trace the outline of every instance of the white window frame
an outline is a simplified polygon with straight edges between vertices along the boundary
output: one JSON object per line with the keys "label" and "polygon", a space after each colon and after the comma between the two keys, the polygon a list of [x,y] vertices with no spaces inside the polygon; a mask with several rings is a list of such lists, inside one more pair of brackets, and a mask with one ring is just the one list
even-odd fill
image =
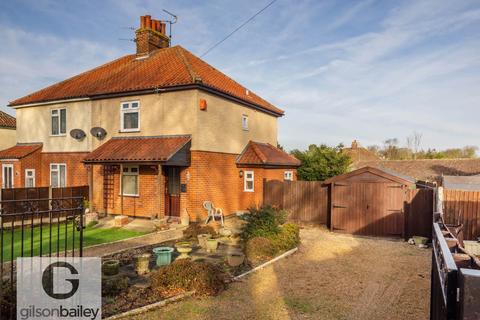
{"label": "white window frame", "polygon": [[[254,177],[254,171],[245,171],[244,174],[244,192],[254,192],[254,186],[255,182]],[[248,181],[252,181],[252,187],[250,190],[247,186],[247,182],[250,182]],[[251,174],[251,178],[248,178],[248,175]]]}
{"label": "white window frame", "polygon": [[287,181],[293,181],[293,171],[284,171],[284,180]]}
{"label": "white window frame", "polygon": [[6,183],[4,174],[5,172],[5,168],[11,168],[12,175],[11,176],[12,188],[14,188],[14,176],[15,178],[14,165],[12,164],[2,164],[2,189],[6,187]]}
{"label": "white window frame", "polygon": [[242,130],[247,131],[249,131],[249,119],[248,115],[244,115],[246,114],[242,115]]}
{"label": "white window frame", "polygon": [[[60,166],[64,166],[65,168],[64,173],[65,171],[65,178],[64,176],[65,186],[63,187],[67,187],[67,175],[68,177],[67,171],[67,167],[66,163],[51,163],[50,166],[50,184],[51,188],[53,186],[52,181],[52,171],[57,171],[58,173],[57,178],[58,176],[58,184],[57,188],[62,188],[62,186],[60,184],[61,179],[60,178]],[[52,169],[53,166],[57,166],[57,169]]]}
{"label": "white window frame", "polygon": [[[31,188],[35,188],[36,182],[36,174],[35,169],[25,169],[25,180],[24,178],[25,187],[27,187],[27,182],[29,178],[33,178],[33,183],[31,187]],[[33,173],[32,174],[32,176],[30,177],[28,175],[29,172]]]}
{"label": "white window frame", "polygon": [[[54,109],[51,109],[50,114],[50,136],[66,136],[67,128],[67,109],[65,108],[58,108]],[[53,133],[53,128],[52,124],[55,110],[58,113],[54,116],[57,117],[58,127],[58,132],[57,134]],[[65,132],[61,132],[61,110],[65,110]]]}
{"label": "white window frame", "polygon": [[[139,197],[140,189],[140,182],[139,165],[121,165],[120,189],[119,194],[120,196],[135,197]],[[135,194],[128,194],[123,192],[123,177],[124,175],[135,176],[137,176],[137,193]],[[123,168],[130,168],[129,172],[125,173],[124,172]],[[131,172],[132,167],[133,168],[137,168],[137,172]]]}
{"label": "white window frame", "polygon": [[[120,132],[140,132],[141,115],[140,108],[140,102],[138,101],[125,101],[120,103]],[[130,113],[137,113],[138,115],[138,128],[124,128],[124,115]],[[131,106],[135,103],[137,103],[137,107],[135,107]],[[124,105],[128,105],[128,108],[124,108],[123,109]]]}

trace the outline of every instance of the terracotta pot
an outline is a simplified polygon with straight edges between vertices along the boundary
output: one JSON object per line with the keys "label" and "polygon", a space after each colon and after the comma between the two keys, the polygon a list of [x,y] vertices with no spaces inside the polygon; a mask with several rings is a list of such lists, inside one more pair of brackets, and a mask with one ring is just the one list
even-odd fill
{"label": "terracotta pot", "polygon": [[117,275],[119,272],[119,261],[117,260],[109,260],[102,263],[102,271],[105,276],[110,276]]}
{"label": "terracotta pot", "polygon": [[245,256],[243,253],[233,253],[227,255],[227,262],[229,266],[234,267],[240,266],[244,262]]}
{"label": "terracotta pot", "polygon": [[216,252],[216,251],[218,247],[218,240],[216,239],[208,239],[207,242],[206,246],[207,252]]}
{"label": "terracotta pot", "polygon": [[149,264],[151,255],[149,254],[143,254],[136,257],[136,262],[135,269],[137,273],[137,274],[142,275],[149,273]]}
{"label": "terracotta pot", "polygon": [[211,238],[212,237],[211,234],[199,234],[197,237],[200,247],[204,248],[202,249],[207,249],[207,240]]}

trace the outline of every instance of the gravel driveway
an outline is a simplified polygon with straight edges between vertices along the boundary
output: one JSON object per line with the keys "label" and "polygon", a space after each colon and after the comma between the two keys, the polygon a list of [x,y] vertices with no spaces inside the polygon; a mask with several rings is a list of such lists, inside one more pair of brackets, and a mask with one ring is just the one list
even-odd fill
{"label": "gravel driveway", "polygon": [[429,319],[429,296],[431,251],[412,246],[400,241],[356,237],[331,233],[325,229],[309,227],[301,230],[302,244],[296,254],[249,276],[244,281],[231,285],[229,289],[217,297],[200,298],[191,298],[132,319],[334,319],[402,319]]}

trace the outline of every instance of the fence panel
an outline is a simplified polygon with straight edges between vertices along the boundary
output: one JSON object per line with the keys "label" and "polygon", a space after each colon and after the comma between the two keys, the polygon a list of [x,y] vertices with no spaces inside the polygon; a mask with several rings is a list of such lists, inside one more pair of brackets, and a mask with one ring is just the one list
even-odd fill
{"label": "fence panel", "polygon": [[323,186],[321,181],[289,181],[285,182],[273,180],[265,182],[264,191],[264,204],[272,205],[287,210],[290,214],[288,219],[301,222],[326,224],[328,213],[328,188]]}
{"label": "fence panel", "polygon": [[444,218],[446,223],[451,224],[463,224],[463,234],[465,240],[476,240],[480,235],[480,191],[472,191],[456,190],[444,189]]}
{"label": "fence panel", "polygon": [[423,236],[429,238],[432,236],[433,211],[433,201],[434,192],[430,189],[415,189],[407,191],[405,206],[406,220],[406,238],[409,238],[413,236]]}

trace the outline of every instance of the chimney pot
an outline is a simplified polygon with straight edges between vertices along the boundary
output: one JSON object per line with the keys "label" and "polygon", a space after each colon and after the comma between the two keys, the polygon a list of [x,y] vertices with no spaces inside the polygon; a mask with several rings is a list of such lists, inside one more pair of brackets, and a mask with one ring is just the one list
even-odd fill
{"label": "chimney pot", "polygon": [[140,28],[143,29],[145,28],[145,19],[146,21],[145,17],[146,18],[145,16],[141,16],[140,19]]}
{"label": "chimney pot", "polygon": [[145,28],[148,28],[146,29],[150,28],[151,30],[151,17],[150,15],[146,15],[145,18]]}

